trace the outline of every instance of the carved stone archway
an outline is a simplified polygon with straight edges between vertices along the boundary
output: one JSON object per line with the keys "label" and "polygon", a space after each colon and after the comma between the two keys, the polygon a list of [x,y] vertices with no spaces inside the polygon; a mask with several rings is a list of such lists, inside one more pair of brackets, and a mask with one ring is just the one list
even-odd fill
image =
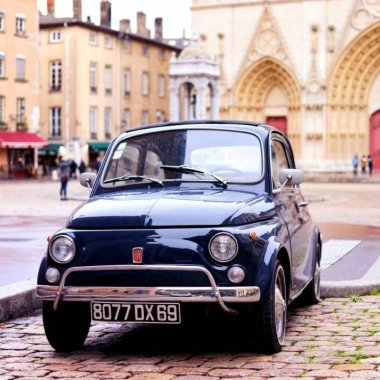
{"label": "carved stone archway", "polygon": [[296,77],[284,64],[272,58],[266,57],[253,64],[246,70],[238,81],[234,93],[234,100],[233,117],[237,119],[263,121],[266,119],[265,108],[267,96],[274,87],[280,88],[287,98],[287,106],[288,136],[292,142],[293,148],[295,152],[300,152],[301,130],[300,106],[301,104],[301,87]]}
{"label": "carved stone archway", "polygon": [[350,163],[350,158],[354,153],[363,154],[369,153],[369,116],[368,105],[370,88],[374,80],[380,71],[380,22],[367,29],[357,36],[343,52],[331,72],[327,94],[328,98],[328,114],[327,121],[328,125],[327,148],[326,156]]}

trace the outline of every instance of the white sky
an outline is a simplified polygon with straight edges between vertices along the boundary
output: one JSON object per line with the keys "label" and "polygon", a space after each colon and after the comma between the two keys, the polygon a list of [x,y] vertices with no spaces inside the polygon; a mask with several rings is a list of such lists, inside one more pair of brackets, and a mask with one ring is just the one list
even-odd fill
{"label": "white sky", "polygon": [[[110,0],[112,4],[112,9],[111,13],[112,21],[112,28],[118,30],[119,28],[119,20],[122,18],[130,19],[131,23],[132,32],[136,33],[136,15],[139,10],[146,14],[146,22],[147,26],[151,31],[151,35],[154,35],[154,19],[158,17],[163,17],[163,34],[164,38],[177,38],[182,37],[184,29],[186,37],[191,37],[191,0]],[[82,20],[85,21],[89,15],[95,24],[99,24],[100,16],[100,0],[82,0]],[[72,0],[55,0],[55,13],[56,17],[72,17]],[[47,14],[47,0],[37,0],[38,4],[38,8],[43,14]]]}

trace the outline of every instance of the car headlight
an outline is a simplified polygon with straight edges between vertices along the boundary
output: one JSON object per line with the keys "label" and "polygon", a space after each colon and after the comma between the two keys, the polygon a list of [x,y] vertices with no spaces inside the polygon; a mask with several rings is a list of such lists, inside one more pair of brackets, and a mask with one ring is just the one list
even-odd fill
{"label": "car headlight", "polygon": [[216,260],[222,263],[228,262],[232,260],[236,255],[238,251],[238,244],[236,240],[232,235],[225,233],[219,233],[214,236],[211,240],[209,244],[209,251],[211,256]]}
{"label": "car headlight", "polygon": [[52,239],[49,246],[49,252],[51,256],[56,262],[61,263],[67,263],[72,260],[75,254],[75,245],[73,239],[70,237],[65,235],[61,235]]}

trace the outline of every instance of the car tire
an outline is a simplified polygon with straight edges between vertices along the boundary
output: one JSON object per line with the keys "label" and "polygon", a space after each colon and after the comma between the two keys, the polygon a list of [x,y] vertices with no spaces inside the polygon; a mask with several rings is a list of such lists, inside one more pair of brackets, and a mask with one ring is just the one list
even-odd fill
{"label": "car tire", "polygon": [[44,301],[42,307],[43,323],[46,336],[49,343],[57,352],[69,352],[81,348],[87,337],[91,322],[89,303],[84,303],[74,302],[61,304],[58,311],[54,310],[52,302]]}
{"label": "car tire", "polygon": [[313,276],[312,280],[307,286],[303,292],[302,297],[302,305],[312,305],[317,304],[320,300],[320,245],[321,244],[317,243],[315,249],[314,265]]}
{"label": "car tire", "polygon": [[280,352],[284,344],[287,313],[287,287],[285,271],[281,263],[277,260],[273,274],[268,297],[263,306],[259,309],[258,316],[256,323],[256,338],[258,338],[256,344],[259,350],[268,353],[275,353]]}

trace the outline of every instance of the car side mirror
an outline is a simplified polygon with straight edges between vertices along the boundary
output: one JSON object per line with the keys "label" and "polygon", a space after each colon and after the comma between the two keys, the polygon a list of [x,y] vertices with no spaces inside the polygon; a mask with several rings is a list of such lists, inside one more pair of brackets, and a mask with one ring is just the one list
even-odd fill
{"label": "car side mirror", "polygon": [[272,190],[274,194],[276,194],[282,192],[285,186],[288,185],[298,185],[304,181],[304,173],[302,170],[298,169],[281,169],[280,173],[279,174],[279,180],[281,184],[280,188]]}
{"label": "car side mirror", "polygon": [[298,185],[304,181],[304,173],[302,170],[298,169],[282,169],[279,174],[279,179],[282,186],[285,182],[285,185]]}
{"label": "car side mirror", "polygon": [[81,173],[79,179],[81,185],[90,189],[91,190],[95,182],[96,178],[96,174],[91,172],[83,172],[85,173]]}

